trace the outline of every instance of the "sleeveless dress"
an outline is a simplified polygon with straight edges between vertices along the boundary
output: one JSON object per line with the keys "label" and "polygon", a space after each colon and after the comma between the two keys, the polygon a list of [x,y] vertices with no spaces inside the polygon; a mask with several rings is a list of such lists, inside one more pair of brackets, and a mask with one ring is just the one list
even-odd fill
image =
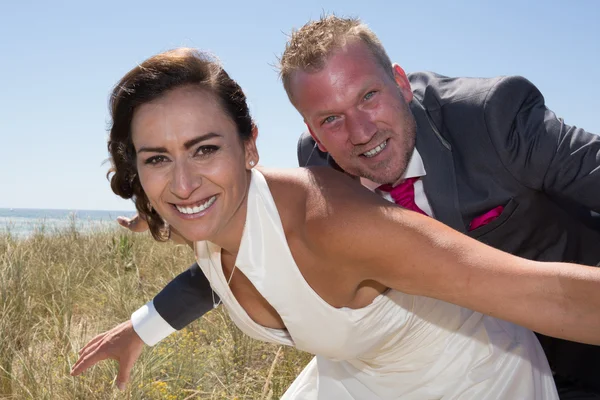
{"label": "sleeveless dress", "polygon": [[242,272],[280,315],[287,329],[271,329],[255,323],[236,300],[229,287],[221,265],[221,248],[207,241],[195,243],[196,257],[199,265],[222,301],[233,321],[246,334],[256,339],[282,345],[289,345],[316,355],[288,389],[282,399],[306,400],[449,399],[474,400],[558,399],[554,381],[544,353],[533,333],[521,327],[451,304],[430,298],[405,294],[391,289],[375,298],[371,304],[361,309],[335,308],[324,301],[305,281],[293,258],[287,243],[280,217],[264,176],[253,168],[248,197],[246,222],[236,262],[237,273]]}

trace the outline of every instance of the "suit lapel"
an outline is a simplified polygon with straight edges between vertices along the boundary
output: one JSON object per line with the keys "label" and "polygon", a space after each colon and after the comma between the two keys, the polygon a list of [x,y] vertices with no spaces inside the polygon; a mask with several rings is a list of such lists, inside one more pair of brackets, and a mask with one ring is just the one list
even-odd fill
{"label": "suit lapel", "polygon": [[466,232],[459,206],[454,165],[450,144],[442,137],[425,108],[415,97],[410,105],[417,124],[416,147],[423,160],[426,174],[423,180],[424,189],[436,219],[461,232]]}

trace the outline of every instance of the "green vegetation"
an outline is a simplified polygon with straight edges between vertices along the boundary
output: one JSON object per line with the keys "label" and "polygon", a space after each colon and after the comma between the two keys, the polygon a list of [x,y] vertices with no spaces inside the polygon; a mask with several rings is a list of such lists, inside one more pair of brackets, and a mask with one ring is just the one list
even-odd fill
{"label": "green vegetation", "polygon": [[278,399],[312,356],[294,349],[267,344],[250,339],[239,331],[220,307],[153,348],[146,348],[135,366],[126,392],[120,392],[113,386],[118,364],[112,360],[104,361],[78,377],[70,377],[69,372],[77,357],[77,352],[94,336],[129,318],[132,312],[151,298],[172,278],[193,261],[193,254],[187,247],[156,243],[147,235],[113,231],[78,232],[74,225],[64,231],[48,232],[43,227],[28,239],[16,239],[8,233],[0,235],[0,399],[167,399]]}

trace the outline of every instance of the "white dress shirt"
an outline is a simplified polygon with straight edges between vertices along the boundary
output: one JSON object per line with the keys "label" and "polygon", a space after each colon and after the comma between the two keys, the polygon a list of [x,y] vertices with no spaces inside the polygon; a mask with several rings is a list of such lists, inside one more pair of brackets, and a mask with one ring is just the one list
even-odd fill
{"label": "white dress shirt", "polygon": [[[434,216],[430,205],[425,193],[422,180],[422,177],[426,175],[426,171],[421,156],[415,148],[402,178],[403,179],[419,177],[420,179],[414,183],[414,188],[415,204],[428,215],[432,217]],[[388,192],[381,191],[376,188],[382,185],[365,178],[360,178],[361,184],[367,188],[379,194],[387,200],[391,202],[394,202],[391,196]]]}

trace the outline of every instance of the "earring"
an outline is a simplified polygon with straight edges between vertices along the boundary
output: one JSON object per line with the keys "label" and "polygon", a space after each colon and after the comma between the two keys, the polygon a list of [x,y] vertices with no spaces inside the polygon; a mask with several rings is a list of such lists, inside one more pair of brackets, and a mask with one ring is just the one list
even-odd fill
{"label": "earring", "polygon": [[252,159],[249,163],[250,167],[254,167],[255,163]]}

